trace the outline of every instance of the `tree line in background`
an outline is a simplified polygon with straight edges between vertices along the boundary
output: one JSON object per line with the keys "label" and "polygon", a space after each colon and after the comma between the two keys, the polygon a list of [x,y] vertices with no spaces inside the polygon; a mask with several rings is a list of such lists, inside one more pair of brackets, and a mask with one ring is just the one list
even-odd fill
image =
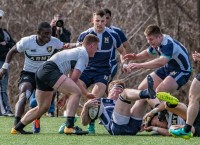
{"label": "tree line in background", "polygon": [[[55,13],[63,13],[65,17],[64,23],[66,28],[70,30],[72,34],[71,42],[76,42],[77,38],[81,32],[92,26],[90,21],[93,11],[102,8],[108,8],[112,11],[113,25],[117,26],[123,29],[128,38],[129,42],[131,46],[131,50],[126,50],[130,53],[131,52],[137,53],[145,49],[148,45],[144,36],[143,33],[147,25],[152,24],[158,24],[161,28],[163,32],[170,35],[184,44],[191,55],[196,50],[200,52],[200,0],[139,0],[125,0],[121,1],[117,0],[33,0],[0,0],[0,8],[6,12],[3,20],[3,27],[7,29],[15,40],[18,41],[23,37],[34,34],[36,34],[37,25],[41,22],[44,21],[50,22]],[[15,57],[11,64],[9,84],[8,92],[13,109],[17,98],[14,98],[18,92],[17,86],[19,75],[23,65],[24,58],[23,54],[20,54],[15,56]],[[128,87],[138,88],[137,87],[140,81],[144,78],[146,74],[153,70],[137,70],[127,75],[119,73],[117,75],[118,79],[124,78]],[[188,89],[190,84],[190,82],[180,90],[174,93],[178,97],[183,101],[187,102]],[[199,65],[197,63],[193,63],[193,77],[200,69]]]}

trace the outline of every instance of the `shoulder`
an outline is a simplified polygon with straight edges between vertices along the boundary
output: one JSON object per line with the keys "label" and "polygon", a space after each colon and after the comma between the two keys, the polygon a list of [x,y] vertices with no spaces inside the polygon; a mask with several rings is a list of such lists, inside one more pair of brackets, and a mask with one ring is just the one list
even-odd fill
{"label": "shoulder", "polygon": [[165,46],[166,45],[173,45],[173,38],[168,35],[163,34],[163,41],[160,43]]}
{"label": "shoulder", "polygon": [[36,35],[32,35],[28,36],[21,38],[20,42],[27,43],[32,42],[30,41],[35,41],[36,39]]}

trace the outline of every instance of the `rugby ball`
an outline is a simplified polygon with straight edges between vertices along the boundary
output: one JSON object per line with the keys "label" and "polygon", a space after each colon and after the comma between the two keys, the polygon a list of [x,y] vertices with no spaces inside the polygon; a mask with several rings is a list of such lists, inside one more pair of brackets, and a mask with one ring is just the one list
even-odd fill
{"label": "rugby ball", "polygon": [[104,109],[102,101],[99,106],[91,107],[90,107],[88,111],[89,115],[88,113],[89,117],[93,120],[96,120],[98,118],[102,115]]}

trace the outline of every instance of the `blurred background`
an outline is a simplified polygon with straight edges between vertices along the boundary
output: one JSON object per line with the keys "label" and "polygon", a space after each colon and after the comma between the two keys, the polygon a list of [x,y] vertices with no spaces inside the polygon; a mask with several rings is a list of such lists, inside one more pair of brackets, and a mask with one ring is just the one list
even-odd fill
{"label": "blurred background", "polygon": [[[117,0],[33,0],[0,0],[0,7],[5,13],[1,27],[6,28],[16,42],[18,41],[23,37],[34,34],[36,34],[37,25],[43,21],[51,22],[54,14],[59,13],[64,13],[64,24],[67,29],[71,31],[71,42],[76,42],[77,38],[81,32],[92,26],[90,21],[93,11],[102,8],[108,8],[112,11],[113,25],[121,28],[125,32],[131,46],[131,50],[126,50],[130,53],[131,52],[137,53],[147,48],[147,44],[146,39],[143,33],[147,25],[152,24],[157,24],[162,28],[162,32],[170,35],[185,45],[189,52],[191,57],[192,52],[196,51],[200,52],[200,0],[125,0],[121,1]],[[17,100],[18,89],[17,84],[20,72],[22,68],[24,60],[23,54],[15,56],[14,60],[12,61],[10,73],[8,94],[13,111],[14,109],[14,105]],[[136,88],[146,75],[153,70],[138,70],[128,74],[122,74],[118,72],[116,79],[124,78],[128,87],[132,88]],[[196,73],[199,72],[199,65],[193,62],[193,74],[188,83],[178,91],[173,94],[186,104],[188,101],[188,92],[191,81]]]}

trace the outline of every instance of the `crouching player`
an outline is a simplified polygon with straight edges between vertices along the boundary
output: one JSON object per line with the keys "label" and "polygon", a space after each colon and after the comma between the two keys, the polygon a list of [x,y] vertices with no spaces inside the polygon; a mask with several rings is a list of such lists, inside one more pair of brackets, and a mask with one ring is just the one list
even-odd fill
{"label": "crouching player", "polygon": [[[86,67],[89,61],[89,57],[93,57],[97,50],[99,39],[94,35],[91,34],[86,36],[83,42],[83,46],[68,50],[64,50],[55,54],[37,70],[36,75],[36,83],[37,87],[36,92],[36,97],[38,106],[28,111],[25,115],[20,121],[13,129],[14,129],[16,133],[26,134],[30,134],[32,132],[26,132],[23,128],[34,120],[34,119],[39,118],[49,109],[52,100],[53,94],[53,90],[57,91],[61,93],[66,94],[70,93],[69,102],[66,109],[66,114],[67,118],[66,122],[66,126],[64,130],[65,134],[86,134],[87,132],[82,131],[80,128],[74,127],[74,119],[81,95],[81,90],[79,89],[79,85],[78,80],[81,74]],[[66,76],[73,68],[73,71],[70,78]]]}
{"label": "crouching player", "polygon": [[[152,91],[153,87],[153,82],[152,78],[148,75],[148,89],[144,90],[126,89],[124,89],[124,83],[119,81],[120,82],[112,82],[109,88],[111,88],[107,99],[103,98],[95,99],[91,99],[87,101],[84,105],[81,115],[81,120],[83,125],[88,125],[91,121],[91,119],[88,114],[89,114],[89,108],[93,106],[97,106],[99,103],[103,103],[104,108],[103,111],[102,116],[101,114],[100,119],[102,123],[108,132],[112,135],[134,135],[138,132],[139,132],[141,127],[142,121],[142,119],[146,111],[145,106],[149,105],[145,99],[154,99],[156,94]],[[133,105],[132,104],[133,101],[140,100],[138,99],[142,99],[145,101],[138,101]],[[131,108],[133,106],[132,110]],[[132,111],[131,113],[130,110]]]}

